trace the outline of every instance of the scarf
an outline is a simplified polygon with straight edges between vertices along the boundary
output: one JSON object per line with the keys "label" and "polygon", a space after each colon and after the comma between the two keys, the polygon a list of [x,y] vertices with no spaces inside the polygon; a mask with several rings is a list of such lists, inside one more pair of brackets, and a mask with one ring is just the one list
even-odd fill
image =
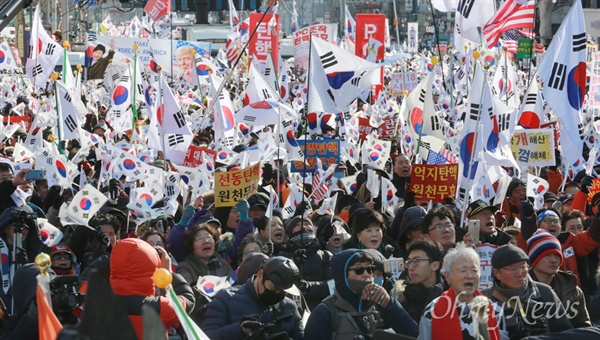
{"label": "scarf", "polygon": [[[454,290],[450,288],[441,295],[434,307],[432,315],[432,339],[462,339],[463,337],[459,316],[455,309],[456,301]],[[500,335],[493,308],[490,301],[488,309],[488,328],[492,330],[489,335],[490,340],[500,340]],[[483,294],[477,290],[474,295],[479,296]],[[448,311],[453,311],[449,316]]]}
{"label": "scarf", "polygon": [[218,276],[226,276],[226,273],[222,266],[218,255],[213,255],[209,261],[204,261],[199,257],[193,254],[189,254],[184,260],[191,266],[195,273],[199,276],[213,275]]}

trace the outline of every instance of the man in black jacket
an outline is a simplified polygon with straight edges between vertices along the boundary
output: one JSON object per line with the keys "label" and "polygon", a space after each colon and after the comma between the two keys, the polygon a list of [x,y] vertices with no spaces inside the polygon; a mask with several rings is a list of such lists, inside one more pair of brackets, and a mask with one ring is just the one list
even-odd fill
{"label": "man in black jacket", "polygon": [[289,335],[290,339],[304,339],[304,327],[299,313],[294,302],[286,296],[285,290],[291,288],[300,278],[299,270],[292,260],[279,256],[275,256],[268,260],[258,272],[243,285],[235,286],[219,291],[208,305],[205,315],[201,324],[201,329],[212,339],[240,339],[250,336],[261,338],[283,332]]}

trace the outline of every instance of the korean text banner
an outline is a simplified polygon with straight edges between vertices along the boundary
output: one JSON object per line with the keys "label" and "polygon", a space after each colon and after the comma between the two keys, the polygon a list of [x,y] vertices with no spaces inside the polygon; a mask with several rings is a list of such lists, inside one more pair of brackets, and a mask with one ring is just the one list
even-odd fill
{"label": "korean text banner", "polygon": [[298,30],[294,34],[294,63],[297,71],[302,72],[302,74],[306,73],[308,69],[308,63],[310,48],[310,36],[316,36],[332,44],[336,44],[336,36],[338,28],[337,24],[318,24]]}
{"label": "korean text banner", "polygon": [[521,169],[523,169],[529,166],[553,166],[556,164],[555,157],[554,133],[553,129],[529,129],[514,133],[511,142],[511,150]]}
{"label": "korean text banner", "polygon": [[481,290],[493,286],[493,278],[491,260],[493,254],[498,247],[498,246],[486,243],[476,247],[475,250],[480,258],[480,277],[478,289]]}
{"label": "korean text banner", "polygon": [[230,207],[235,205],[238,200],[243,199],[247,199],[253,194],[257,192],[258,184],[260,181],[260,175],[261,163],[259,162],[254,165],[244,169],[225,172],[219,172],[215,173],[214,183],[215,189],[215,207]]}
{"label": "korean text banner", "polygon": [[411,91],[418,85],[419,81],[416,72],[401,72],[399,73],[395,73],[391,74],[391,84],[390,91],[393,96],[398,96],[402,95],[403,91]]}
{"label": "korean text banner", "polygon": [[[306,156],[306,162],[307,164],[306,171],[312,173],[316,168],[317,162],[317,158],[321,159],[323,169],[327,169],[332,164],[339,164],[340,154],[340,140],[336,139],[314,140],[307,140],[305,148],[305,141],[302,139],[297,140],[299,146],[304,152]],[[304,172],[305,170],[302,161],[293,161],[291,164],[291,172]]]}
{"label": "korean text banner", "polygon": [[188,167],[197,167],[203,163],[203,159],[202,154],[205,153],[212,158],[213,162],[216,160],[217,151],[206,148],[193,145],[190,145],[184,160],[183,166]]}
{"label": "korean text banner", "polygon": [[[263,13],[252,13],[250,16],[250,34],[258,26],[255,33],[249,43],[249,56],[255,56],[257,62],[265,64],[267,60],[267,54],[272,53],[272,59],[276,69],[278,69],[279,41],[279,15],[275,14],[275,19],[272,21],[273,14],[266,14],[263,19]],[[261,17],[263,21],[261,22]]]}
{"label": "korean text banner", "polygon": [[152,54],[156,63],[161,66],[164,72],[171,73],[171,50],[174,53],[172,61],[175,75],[186,74],[188,68],[194,69],[194,63],[185,60],[186,54],[192,55],[190,51],[195,49],[198,54],[203,57],[210,57],[211,46],[211,42],[205,42],[159,39],[150,39],[123,37],[117,37],[105,35],[93,35],[95,40],[90,39],[88,49],[85,56],[93,54],[93,49],[96,45],[101,44],[105,47],[107,53],[114,39],[115,51],[115,62],[120,63],[124,62],[125,57],[133,60],[134,54],[133,44],[138,44],[138,49],[137,53],[140,61],[145,67],[149,67]]}
{"label": "korean text banner", "polygon": [[591,201],[593,197],[594,196],[598,193],[600,193],[600,178],[595,178],[594,177],[592,186],[589,188],[588,201],[592,202]]}
{"label": "korean text banner", "polygon": [[425,201],[442,202],[446,198],[450,197],[454,198],[456,195],[458,176],[458,164],[429,165],[423,164],[417,164],[413,166],[411,178],[411,189],[415,194],[415,200]]}
{"label": "korean text banner", "polygon": [[[378,138],[383,139],[388,139],[392,138],[395,125],[395,120],[393,116],[389,116],[384,118],[382,123],[377,128]],[[367,136],[371,134],[374,128],[370,124],[369,118],[362,117],[358,117],[359,127],[359,140],[364,142],[367,138]]]}

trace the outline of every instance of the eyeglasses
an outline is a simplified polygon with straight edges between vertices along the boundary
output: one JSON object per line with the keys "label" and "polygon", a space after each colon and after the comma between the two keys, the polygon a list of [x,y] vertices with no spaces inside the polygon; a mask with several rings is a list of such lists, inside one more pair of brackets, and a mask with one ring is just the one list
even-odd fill
{"label": "eyeglasses", "polygon": [[454,224],[450,223],[445,223],[447,224],[438,224],[433,227],[429,229],[429,231],[433,231],[433,230],[437,231],[441,231],[444,229],[452,229],[454,228]]}
{"label": "eyeglasses", "polygon": [[66,253],[60,253],[52,256],[52,260],[69,260],[71,259],[71,255]]}
{"label": "eyeglasses", "polygon": [[512,274],[514,274],[518,272],[527,272],[529,269],[529,265],[525,264],[523,266],[517,267],[505,267],[499,268],[509,272]]}
{"label": "eyeglasses", "polygon": [[211,237],[204,238],[200,237],[198,237],[194,239],[196,240],[194,241],[202,242],[200,243],[205,242],[212,242],[210,241],[214,242],[214,239]]}
{"label": "eyeglasses", "polygon": [[369,265],[371,266],[365,266],[348,268],[353,271],[354,271],[356,275],[362,275],[365,271],[366,270],[368,274],[373,274],[373,273],[376,268],[374,265]]}
{"label": "eyeglasses", "polygon": [[431,261],[431,259],[425,258],[415,258],[413,259],[408,259],[406,262],[407,267],[409,267],[413,264],[416,266],[418,266],[419,263],[423,261]]}
{"label": "eyeglasses", "polygon": [[556,225],[560,224],[560,220],[555,218],[545,218],[541,221],[547,224],[552,224]]}

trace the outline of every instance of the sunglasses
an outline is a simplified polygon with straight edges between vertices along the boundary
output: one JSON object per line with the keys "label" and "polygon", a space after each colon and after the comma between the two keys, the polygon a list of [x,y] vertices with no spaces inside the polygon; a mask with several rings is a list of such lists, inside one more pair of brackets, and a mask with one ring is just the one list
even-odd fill
{"label": "sunglasses", "polygon": [[373,273],[376,268],[374,265],[369,265],[371,266],[364,266],[348,268],[353,271],[354,271],[356,275],[362,275],[365,271],[366,270],[368,274],[373,274]]}

